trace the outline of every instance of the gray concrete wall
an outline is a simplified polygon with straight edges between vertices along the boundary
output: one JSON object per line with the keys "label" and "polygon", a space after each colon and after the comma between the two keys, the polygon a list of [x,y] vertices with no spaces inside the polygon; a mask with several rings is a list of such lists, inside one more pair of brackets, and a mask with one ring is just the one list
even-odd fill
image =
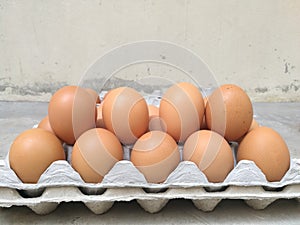
{"label": "gray concrete wall", "polygon": [[[100,56],[117,46],[135,41],[154,39],[172,42],[190,49],[200,56],[209,66],[214,73],[219,83],[236,83],[243,87],[254,101],[300,101],[300,1],[294,0],[250,0],[206,1],[180,0],[150,1],[131,0],[125,1],[109,0],[72,1],[0,0],[0,100],[31,100],[48,101],[52,93],[60,87],[67,84],[77,84],[88,67]],[[115,75],[122,79],[131,80],[149,73],[162,74],[170,73],[175,80],[180,80],[182,75],[175,71],[150,64],[142,66],[134,66]]]}

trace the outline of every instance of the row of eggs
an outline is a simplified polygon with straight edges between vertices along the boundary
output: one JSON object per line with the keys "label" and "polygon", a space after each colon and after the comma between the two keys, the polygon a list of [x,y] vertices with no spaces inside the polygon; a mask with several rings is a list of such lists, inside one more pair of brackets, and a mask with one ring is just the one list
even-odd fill
{"label": "row of eggs", "polygon": [[101,103],[98,93],[90,89],[86,89],[76,86],[66,86],[58,90],[51,98],[48,108],[48,115],[39,124],[38,128],[25,131],[18,136],[10,147],[9,158],[10,166],[24,183],[36,183],[41,175],[51,163],[57,160],[66,160],[62,143],[73,145],[71,164],[86,183],[99,183],[116,162],[123,159],[123,145],[131,146],[131,161],[150,183],[162,183],[180,162],[178,144],[183,145],[183,160],[193,161],[205,175],[210,182],[222,182],[234,166],[234,158],[229,142],[238,142],[237,161],[245,159],[254,161],[266,176],[268,181],[279,181],[289,168],[290,160],[289,151],[285,142],[277,132],[270,128],[259,126],[253,118],[252,104],[247,94],[237,85],[229,84],[223,85],[216,89],[208,98],[204,98],[198,88],[190,83],[183,82],[175,84],[168,89],[162,97],[159,107],[148,105],[142,95],[132,88],[126,87],[121,87],[108,91]]}

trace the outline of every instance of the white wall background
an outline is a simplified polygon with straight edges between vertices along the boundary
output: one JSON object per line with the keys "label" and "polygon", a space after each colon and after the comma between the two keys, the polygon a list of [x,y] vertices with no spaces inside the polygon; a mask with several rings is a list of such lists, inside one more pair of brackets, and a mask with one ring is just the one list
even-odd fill
{"label": "white wall background", "polygon": [[[48,101],[52,93],[64,84],[77,84],[85,71],[97,58],[113,48],[130,42],[153,39],[173,42],[190,49],[200,56],[207,63],[214,73],[219,83],[233,83],[238,84],[245,89],[254,101],[300,101],[300,0],[226,0],[199,1],[193,0],[143,0],[97,0],[49,1],[27,0],[0,0],[0,100],[35,100]],[[134,79],[132,75],[147,73],[149,66],[143,67],[136,67],[125,71],[119,76],[125,79]],[[163,68],[154,68],[155,73],[166,73]],[[173,76],[179,76],[174,72]]]}

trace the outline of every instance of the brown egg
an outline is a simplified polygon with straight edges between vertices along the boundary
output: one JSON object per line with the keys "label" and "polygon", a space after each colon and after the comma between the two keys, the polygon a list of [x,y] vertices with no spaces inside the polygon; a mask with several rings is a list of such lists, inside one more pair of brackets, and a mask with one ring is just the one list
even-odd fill
{"label": "brown egg", "polygon": [[165,127],[161,124],[164,122],[160,119],[159,114],[159,108],[153,105],[148,105],[149,115],[149,131],[160,130],[158,131],[163,131],[163,127]]}
{"label": "brown egg", "polygon": [[148,105],[149,115],[150,118],[157,117],[159,116],[159,108],[153,105]]}
{"label": "brown egg", "polygon": [[259,127],[259,125],[257,121],[253,118],[249,129],[248,132],[249,132],[254,129],[258,127]]}
{"label": "brown egg", "polygon": [[60,140],[61,144],[65,143],[60,139],[57,137],[52,128],[49,121],[49,117],[47,116],[43,118],[38,125],[38,128],[44,129],[51,132]]}
{"label": "brown egg", "polygon": [[183,154],[183,160],[190,161],[194,162],[205,175],[210,182],[223,182],[227,176],[234,166],[234,160],[232,150],[227,142],[222,136],[215,132],[208,130],[201,130],[192,134],[186,141],[184,145]]}
{"label": "brown egg", "polygon": [[208,97],[205,97],[203,98],[204,102],[204,114],[202,122],[200,126],[200,128],[201,130],[208,129],[205,118],[205,114],[206,108]]}
{"label": "brown egg", "polygon": [[172,86],[166,91],[161,100],[159,110],[159,115],[166,127],[165,128],[166,132],[172,136],[177,142],[183,143],[187,138],[190,135],[195,131],[200,129],[200,124],[202,123],[204,112],[204,102],[201,93],[197,87],[190,83],[182,82]]}
{"label": "brown egg", "polygon": [[107,129],[114,133],[123,144],[132,144],[142,135],[148,130],[149,119],[148,108],[147,104],[145,100],[138,92],[131,88],[125,87],[122,87],[111,90],[103,102],[103,107],[102,112],[104,124]]}
{"label": "brown egg", "polygon": [[207,125],[209,129],[217,132],[221,135],[225,137],[228,141],[236,141],[241,137],[249,130],[253,117],[253,113],[252,104],[247,94],[239,87],[235,85],[231,84],[223,85],[214,91],[209,97],[207,104],[205,116]]}
{"label": "brown egg", "polygon": [[285,142],[281,136],[274,130],[270,128],[266,127],[257,127],[248,133],[239,145],[237,153],[237,161],[246,160],[250,160],[255,162],[255,163],[262,171],[266,176],[267,180],[271,182],[276,181],[280,181],[290,167],[290,156],[288,148]]}
{"label": "brown egg", "polygon": [[47,116],[43,118],[38,125],[38,128],[41,128],[51,132],[55,134],[50,124],[48,116]]}
{"label": "brown egg", "polygon": [[96,104],[100,104],[101,102],[99,95],[95,90],[89,88],[85,88],[85,92],[86,91],[91,95],[94,100],[95,100]]}
{"label": "brown egg", "polygon": [[97,112],[96,127],[99,128],[105,128],[105,125],[103,120],[102,111],[103,107],[103,103],[101,103],[101,104],[97,106]]}
{"label": "brown egg", "polygon": [[115,164],[117,162],[123,159],[123,149],[119,141],[115,135],[109,131],[101,128],[95,128],[87,131],[82,134],[77,140],[73,148],[71,159],[72,166],[81,176],[84,181],[88,183],[97,183],[101,182],[103,178],[111,169]]}
{"label": "brown egg", "polygon": [[90,96],[90,94],[80,87],[74,86],[65,86],[57,91],[52,97],[49,104],[48,109],[49,122],[50,122],[52,128],[57,136],[68,144],[72,145],[79,136],[85,131],[95,127],[95,116],[96,104]]}
{"label": "brown egg", "polygon": [[160,131],[151,131],[141,136],[134,145],[131,154],[131,161],[141,173],[145,176],[146,180],[150,183],[159,183],[164,182],[171,172],[176,168],[179,163],[180,159],[180,154],[177,145],[175,141],[171,136],[164,132]]}
{"label": "brown egg", "polygon": [[39,179],[42,174],[54,161],[61,160],[65,160],[65,155],[64,150],[60,141],[54,134],[50,132],[40,128],[37,128],[23,131],[14,141],[11,146],[9,154],[9,160],[10,166],[21,180],[25,183],[37,183]]}
{"label": "brown egg", "polygon": [[235,142],[240,143],[247,134],[248,133],[254,129],[258,127],[259,127],[259,125],[255,119],[253,118],[251,125],[249,129],[245,135],[244,135]]}

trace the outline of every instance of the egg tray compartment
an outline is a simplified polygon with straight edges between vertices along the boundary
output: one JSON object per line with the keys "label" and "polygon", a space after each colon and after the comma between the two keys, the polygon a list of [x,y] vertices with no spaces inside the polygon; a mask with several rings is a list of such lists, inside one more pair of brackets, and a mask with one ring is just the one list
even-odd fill
{"label": "egg tray compartment", "polygon": [[37,214],[48,214],[55,210],[58,205],[62,202],[82,202],[93,212],[97,214],[102,214],[109,210],[116,201],[129,201],[136,200],[145,211],[152,213],[160,211],[167,203],[170,199],[190,199],[198,209],[208,212],[213,210],[222,199],[242,199],[250,206],[255,209],[263,209],[273,202],[278,199],[295,199],[300,203],[300,159],[292,159],[290,168],[280,182],[268,182],[264,175],[254,162],[245,160],[239,162],[227,177],[223,183],[210,183],[205,176],[194,163],[185,161],[180,163],[176,169],[172,172],[164,183],[160,184],[149,184],[144,177],[135,167],[130,161],[126,160],[119,161],[104,178],[102,182],[97,184],[85,183],[80,176],[70,165],[67,161],[57,161],[50,165],[48,169],[43,173],[37,184],[25,184],[21,182],[14,172],[7,164],[2,161],[0,168],[0,207],[22,206],[26,206],[30,208]]}

